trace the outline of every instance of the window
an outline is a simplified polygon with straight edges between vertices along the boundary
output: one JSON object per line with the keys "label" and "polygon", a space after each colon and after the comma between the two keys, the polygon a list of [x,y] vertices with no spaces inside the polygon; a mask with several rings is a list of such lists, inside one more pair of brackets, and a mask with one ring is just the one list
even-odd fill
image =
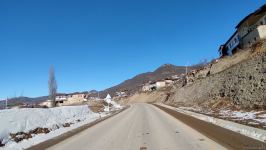
{"label": "window", "polygon": [[258,39],[255,37],[254,40],[255,41]]}

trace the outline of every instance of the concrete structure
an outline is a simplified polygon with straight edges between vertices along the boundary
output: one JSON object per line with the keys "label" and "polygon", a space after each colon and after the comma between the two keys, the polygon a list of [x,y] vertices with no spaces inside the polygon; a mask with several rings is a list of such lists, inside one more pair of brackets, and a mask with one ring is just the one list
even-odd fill
{"label": "concrete structure", "polygon": [[174,81],[169,79],[166,79],[165,82],[166,86],[172,86],[174,83]]}
{"label": "concrete structure", "polygon": [[164,81],[157,81],[156,84],[156,89],[160,89],[161,88],[166,87],[166,82]]}
{"label": "concrete structure", "polygon": [[122,91],[120,92],[116,92],[115,96],[118,97],[126,97],[127,95],[126,91]]}
{"label": "concrete structure", "polygon": [[71,97],[74,98],[86,98],[88,96],[86,94],[82,93],[74,93],[74,95],[73,93]]}
{"label": "concrete structure", "polygon": [[56,100],[60,101],[61,100],[67,100],[68,96],[66,95],[58,95],[60,96],[56,96]]}
{"label": "concrete structure", "polygon": [[241,49],[250,47],[255,43],[260,40],[266,39],[266,4],[264,4],[264,5],[254,12],[245,17],[236,27],[237,31],[232,35],[226,43],[220,46],[219,50],[220,56],[232,55],[236,52],[237,48],[241,48]]}
{"label": "concrete structure", "polygon": [[53,101],[51,100],[47,100],[45,101],[41,103],[40,102],[40,106],[45,106],[49,108],[52,108],[53,106]]}
{"label": "concrete structure", "polygon": [[149,91],[153,91],[164,87],[171,86],[174,84],[174,81],[170,79],[166,79],[164,80],[153,82],[147,83],[143,85],[142,90],[142,91],[146,92]]}
{"label": "concrete structure", "polygon": [[62,106],[69,100],[62,98],[60,99],[56,99],[56,106]]}
{"label": "concrete structure", "polygon": [[243,48],[247,48],[249,47],[256,42],[260,40],[266,39],[266,25],[260,25],[262,26],[258,26],[248,34],[247,35],[243,37],[242,42],[242,46]]}
{"label": "concrete structure", "polygon": [[[83,93],[73,93],[71,94],[60,94],[56,96],[56,106],[62,106],[67,105],[80,104],[87,101],[88,95],[89,94]],[[49,108],[52,107],[52,102],[51,100],[47,100],[47,101],[41,103],[40,106],[45,106]]]}
{"label": "concrete structure", "polygon": [[153,91],[157,89],[156,82],[150,82],[145,84],[144,84],[142,88],[142,91],[146,92],[149,91]]}
{"label": "concrete structure", "polygon": [[156,84],[147,84],[142,87],[142,91],[144,91],[144,92],[156,90]]}

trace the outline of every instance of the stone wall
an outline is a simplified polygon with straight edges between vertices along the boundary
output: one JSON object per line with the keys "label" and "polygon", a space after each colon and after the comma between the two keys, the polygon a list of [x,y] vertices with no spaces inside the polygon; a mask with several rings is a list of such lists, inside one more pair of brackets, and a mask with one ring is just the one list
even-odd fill
{"label": "stone wall", "polygon": [[200,104],[210,100],[217,100],[221,98],[227,98],[235,104],[244,108],[266,108],[266,53],[264,52],[257,56],[235,65],[223,71],[216,74],[213,74],[205,78],[197,80],[192,84],[181,87],[181,85],[175,85],[177,86],[170,97],[165,103],[172,104],[180,103],[191,104]]}

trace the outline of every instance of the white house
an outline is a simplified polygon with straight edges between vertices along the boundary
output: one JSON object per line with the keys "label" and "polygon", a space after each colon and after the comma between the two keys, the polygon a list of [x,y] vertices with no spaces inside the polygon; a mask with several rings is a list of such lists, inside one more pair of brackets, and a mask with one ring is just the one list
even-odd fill
{"label": "white house", "polygon": [[128,94],[124,91],[119,91],[121,92],[116,92],[115,96],[116,95],[118,97],[126,97],[127,95]]}
{"label": "white house", "polygon": [[162,88],[166,86],[166,82],[164,81],[157,81],[156,84],[156,89],[158,89]]}
{"label": "white house", "polygon": [[68,96],[67,98],[67,95],[58,95],[60,96],[56,96],[56,100],[60,101],[61,100],[67,100]]}
{"label": "white house", "polygon": [[53,107],[53,101],[51,100],[47,100],[39,104],[41,106],[45,106],[49,108]]}
{"label": "white house", "polygon": [[156,90],[157,86],[156,87],[156,82],[151,82],[144,84],[142,88],[142,92],[143,90],[144,92]]}
{"label": "white house", "polygon": [[174,81],[169,79],[166,79],[165,82],[166,86],[172,86],[174,83]]}

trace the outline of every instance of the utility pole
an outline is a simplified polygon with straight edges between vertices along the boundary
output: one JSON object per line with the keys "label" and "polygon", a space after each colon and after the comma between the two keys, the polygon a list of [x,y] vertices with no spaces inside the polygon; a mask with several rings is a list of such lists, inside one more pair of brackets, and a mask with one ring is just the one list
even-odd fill
{"label": "utility pole", "polygon": [[188,72],[188,62],[186,65],[186,76]]}
{"label": "utility pole", "polygon": [[6,110],[7,108],[8,98],[6,98]]}
{"label": "utility pole", "polygon": [[99,90],[98,93],[98,101],[100,99],[99,94]]}
{"label": "utility pole", "polygon": [[189,62],[187,62],[186,69],[186,75],[188,72],[188,68]]}

